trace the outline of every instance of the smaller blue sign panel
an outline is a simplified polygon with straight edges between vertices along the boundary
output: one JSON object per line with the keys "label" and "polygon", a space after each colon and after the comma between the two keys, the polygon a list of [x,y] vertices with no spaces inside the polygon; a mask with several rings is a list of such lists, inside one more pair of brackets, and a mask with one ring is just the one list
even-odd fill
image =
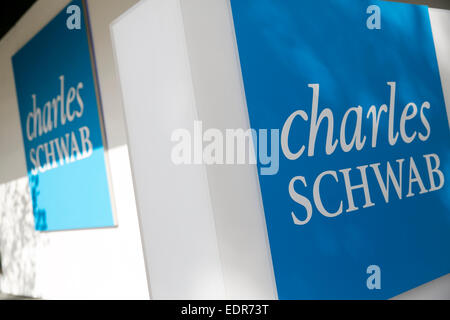
{"label": "smaller blue sign panel", "polygon": [[47,231],[108,227],[115,225],[111,203],[103,143],[99,101],[94,74],[85,13],[82,0],[74,0],[20,50],[12,58],[24,145],[36,230]]}
{"label": "smaller blue sign panel", "polygon": [[272,144],[263,149],[276,156],[280,150],[279,164],[268,171],[267,163],[257,165],[279,299],[381,299],[390,298],[450,272],[450,143],[449,128],[427,7],[374,0],[324,0],[310,1],[288,0],[231,0],[234,21],[251,127],[256,130],[271,130]]}

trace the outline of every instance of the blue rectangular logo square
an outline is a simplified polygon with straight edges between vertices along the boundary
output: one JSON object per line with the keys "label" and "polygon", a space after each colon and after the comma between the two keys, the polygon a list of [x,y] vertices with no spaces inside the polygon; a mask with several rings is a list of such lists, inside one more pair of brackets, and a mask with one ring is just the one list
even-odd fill
{"label": "blue rectangular logo square", "polygon": [[379,1],[324,0],[320,1],[274,0],[231,0],[231,4],[251,127],[256,130],[270,130],[272,136],[276,136],[269,148],[273,155],[280,151],[279,165],[272,171],[264,164],[258,163],[258,172],[279,299],[383,299],[390,298],[450,272],[450,191],[447,180],[450,168],[449,128],[427,7]]}
{"label": "blue rectangular logo square", "polygon": [[96,88],[93,59],[89,39],[89,33],[84,4],[81,0],[74,0],[63,10],[21,49],[12,58],[22,131],[36,230],[47,231],[108,227],[115,225],[110,195],[102,132],[99,93]]}

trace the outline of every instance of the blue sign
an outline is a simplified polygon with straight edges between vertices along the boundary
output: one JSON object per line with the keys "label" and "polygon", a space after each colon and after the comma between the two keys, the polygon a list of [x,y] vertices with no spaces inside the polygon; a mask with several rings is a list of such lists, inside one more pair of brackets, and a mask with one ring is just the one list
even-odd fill
{"label": "blue sign", "polygon": [[36,230],[43,231],[111,227],[115,225],[112,209],[105,160],[99,97],[94,74],[93,59],[88,37],[87,22],[82,0],[75,0],[60,13],[19,51],[12,57],[23,138],[35,221]]}
{"label": "blue sign", "polygon": [[279,167],[275,172],[264,171],[265,165],[257,165],[279,299],[381,299],[390,298],[450,272],[450,189],[447,181],[450,169],[449,128],[427,7],[379,1],[324,0],[320,1],[276,0],[231,0],[234,21],[251,127],[257,130],[272,129],[271,134],[279,133],[280,156]]}

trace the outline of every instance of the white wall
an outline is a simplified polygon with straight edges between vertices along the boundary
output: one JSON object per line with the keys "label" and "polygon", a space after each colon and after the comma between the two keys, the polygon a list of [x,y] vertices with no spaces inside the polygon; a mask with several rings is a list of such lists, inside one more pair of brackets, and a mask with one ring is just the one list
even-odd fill
{"label": "white wall", "polygon": [[104,112],[113,191],[113,199],[117,210],[118,228],[48,233],[35,233],[27,175],[11,60],[11,56],[25,44],[62,9],[68,4],[69,0],[38,0],[18,23],[0,42],[0,248],[4,274],[0,276],[0,292],[11,294],[53,299],[127,298],[144,299],[149,298],[146,275],[127,147],[121,95],[115,68],[109,26],[114,19],[135,4],[138,0],[89,0],[88,5],[90,13]]}
{"label": "white wall", "polygon": [[141,217],[152,299],[169,299],[225,298],[230,299],[272,299],[277,297],[256,170],[254,165],[230,166],[176,166],[171,159],[172,144],[170,135],[178,128],[192,129],[194,120],[202,120],[205,128],[249,128],[249,123],[243,93],[240,68],[236,57],[231,12],[227,0],[144,0],[117,20],[112,27],[129,133],[129,143],[135,180],[139,213]]}
{"label": "white wall", "polygon": [[175,166],[171,160],[171,133],[177,128],[190,127],[197,117],[186,45],[179,0],[150,0],[140,2],[136,7],[113,24],[112,28],[124,99],[129,136],[129,144],[134,173],[139,212],[141,217],[144,243],[149,273],[151,296],[156,299],[212,299],[225,297],[221,264],[209,193],[206,171],[203,166]]}

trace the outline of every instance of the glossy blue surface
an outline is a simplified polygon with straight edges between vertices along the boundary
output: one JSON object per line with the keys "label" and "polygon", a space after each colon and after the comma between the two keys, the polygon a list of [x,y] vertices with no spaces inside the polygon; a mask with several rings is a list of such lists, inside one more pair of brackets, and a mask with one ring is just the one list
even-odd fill
{"label": "glossy blue surface", "polygon": [[[277,0],[231,0],[234,21],[251,126],[255,129],[282,129],[289,116],[297,110],[303,110],[309,117],[308,122],[296,117],[291,128],[288,146],[295,152],[303,145],[306,149],[298,160],[288,160],[281,152],[280,169],[276,175],[259,175],[261,189],[279,299],[384,299],[392,297],[450,272],[450,191],[447,180],[440,190],[432,191],[424,155],[435,154],[440,158],[440,169],[448,180],[450,168],[449,128],[427,7],[378,1],[323,0],[319,1]],[[353,107],[362,106],[362,135],[366,140],[363,149],[344,152],[339,143],[332,155],[325,152],[327,120],[321,124],[316,140],[314,156],[308,156],[308,147],[313,93],[312,84],[320,85],[318,112],[330,107],[334,117],[333,138],[340,140],[340,125],[346,111]],[[353,191],[356,211],[347,212],[349,205],[342,170],[349,168],[352,185],[362,184],[362,177],[357,167],[380,163],[379,168],[385,182],[387,161],[397,176],[399,171],[398,159],[403,159],[402,196],[400,200],[391,183],[388,204],[384,198],[374,170],[369,166],[366,171],[372,206],[363,208],[366,202],[362,188]],[[419,110],[417,116],[406,124],[406,135],[416,134],[415,140],[407,144],[400,135],[394,145],[389,144],[388,113],[381,113],[376,148],[372,147],[372,118],[366,118],[372,104],[378,111],[383,104],[390,106],[390,87],[387,82],[396,82],[394,132],[399,132],[401,112],[408,103],[414,102]],[[291,212],[303,221],[307,211],[289,195],[289,185],[292,179],[299,176],[304,177],[307,187],[300,180],[294,183],[295,191],[309,200],[312,206],[311,220],[306,225],[295,225]],[[327,217],[319,212],[313,199],[313,186],[318,175],[329,170],[336,172],[337,181],[330,175],[324,177],[320,185],[320,194],[325,208],[330,212],[336,212],[342,203],[343,213],[333,218]],[[367,7],[374,4],[381,8],[381,30],[367,29]],[[381,271],[381,289],[369,290],[367,286],[367,267],[377,264]],[[418,182],[411,183],[413,196],[407,197],[412,156],[427,192],[421,194]],[[426,141],[419,140],[418,134],[427,135],[426,127],[420,117],[421,107],[426,100],[432,107],[422,110],[431,127],[430,135]],[[353,112],[348,119],[345,135],[350,142],[357,119]]]}
{"label": "glossy blue surface", "polygon": [[[27,166],[36,225],[36,229],[42,231],[51,231],[115,226],[108,184],[101,127],[92,66],[84,14],[81,0],[75,0],[70,4],[80,7],[81,29],[68,30],[66,22],[71,15],[64,9],[20,50],[12,58]],[[50,130],[39,132],[39,118],[33,110],[40,108],[41,119],[46,119],[41,125],[41,131],[45,127]],[[38,166],[37,157],[42,167],[50,162],[54,168],[35,171]],[[45,107],[46,103],[50,103],[53,108]],[[60,77],[64,77],[64,87]],[[36,127],[36,136],[32,135]],[[36,102],[34,107],[33,94]],[[63,150],[68,150],[68,155]]]}

